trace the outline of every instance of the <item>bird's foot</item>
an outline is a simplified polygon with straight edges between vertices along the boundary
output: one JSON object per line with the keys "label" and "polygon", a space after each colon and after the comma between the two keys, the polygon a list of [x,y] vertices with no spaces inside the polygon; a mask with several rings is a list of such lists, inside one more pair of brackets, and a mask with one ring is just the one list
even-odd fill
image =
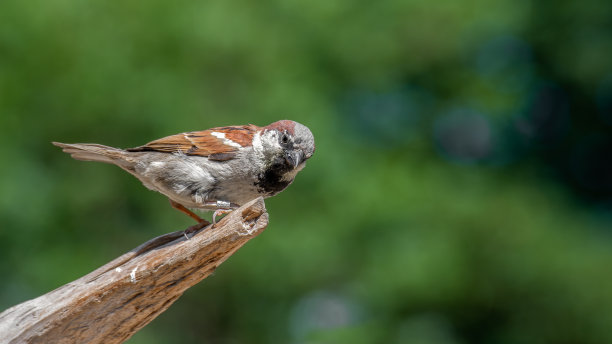
{"label": "bird's foot", "polygon": [[234,210],[235,209],[218,209],[213,213],[212,218],[212,223],[213,227],[215,227],[217,223],[216,218],[218,216],[228,214]]}
{"label": "bird's foot", "polygon": [[212,225],[213,229],[215,227],[217,223],[216,218],[221,215],[227,214],[236,209],[240,206],[237,204],[225,201],[214,201],[212,205],[216,208],[217,208],[214,212],[212,216]]}

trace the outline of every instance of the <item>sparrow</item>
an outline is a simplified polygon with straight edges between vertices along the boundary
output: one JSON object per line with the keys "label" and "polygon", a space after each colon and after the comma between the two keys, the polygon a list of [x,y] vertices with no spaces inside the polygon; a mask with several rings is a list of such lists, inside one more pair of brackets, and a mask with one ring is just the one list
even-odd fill
{"label": "sparrow", "polygon": [[103,162],[116,165],[138,178],[147,188],[161,193],[169,198],[171,206],[186,214],[201,224],[208,225],[208,221],[204,220],[189,209],[200,209],[214,211],[212,219],[214,225],[216,216],[227,213],[245,203],[260,196],[267,198],[277,194],[289,186],[315,150],[314,135],[305,125],[289,120],[281,120],[263,127],[252,125],[216,127],[207,130],[182,133],[165,137],[134,148],[122,149],[97,144],[81,143],[71,144],[51,142],[78,160]]}

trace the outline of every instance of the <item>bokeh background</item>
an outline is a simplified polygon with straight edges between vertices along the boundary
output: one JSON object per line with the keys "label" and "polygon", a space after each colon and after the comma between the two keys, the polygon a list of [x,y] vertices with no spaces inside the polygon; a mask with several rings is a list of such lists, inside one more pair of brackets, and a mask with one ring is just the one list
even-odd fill
{"label": "bokeh background", "polygon": [[42,294],[75,279],[153,237],[189,226],[192,220],[171,208],[163,196],[147,190],[133,177],[113,166],[72,160],[49,141],[100,143],[130,148],[169,134],[231,124],[267,124],[279,119],[294,119],[312,128],[318,150],[291,188],[266,202],[271,218],[269,228],[222,265],[213,276],[191,289],[166,312],[131,339],[128,343],[406,343],[429,344],[490,343],[612,343],[612,2],[608,0],[332,1],[200,1],[2,0],[0,4],[0,304],[1,310]]}

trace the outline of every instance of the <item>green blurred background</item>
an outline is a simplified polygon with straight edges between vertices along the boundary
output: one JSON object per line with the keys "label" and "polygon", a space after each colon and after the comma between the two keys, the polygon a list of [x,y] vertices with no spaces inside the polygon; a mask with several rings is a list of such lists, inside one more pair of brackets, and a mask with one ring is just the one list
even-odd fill
{"label": "green blurred background", "polygon": [[2,310],[74,280],[152,237],[191,226],[191,220],[170,207],[166,198],[144,188],[135,178],[113,166],[72,160],[49,141],[100,143],[130,148],[169,134],[218,126],[249,123],[264,125],[279,119],[294,119],[312,128],[318,150],[290,188],[266,202],[271,219],[267,230],[223,264],[214,275],[190,290],[167,311],[131,339],[129,343],[424,343],[612,343],[612,2],[608,0],[337,1],[149,1],[3,0],[0,4],[0,306]]}

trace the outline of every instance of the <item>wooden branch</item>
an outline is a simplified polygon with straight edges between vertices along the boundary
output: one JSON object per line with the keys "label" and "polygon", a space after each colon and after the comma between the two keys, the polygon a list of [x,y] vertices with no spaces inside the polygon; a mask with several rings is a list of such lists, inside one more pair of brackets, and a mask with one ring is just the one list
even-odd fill
{"label": "wooden branch", "polygon": [[0,343],[122,343],[164,311],[189,288],[208,276],[223,262],[249,240],[261,233],[268,223],[268,217],[263,199],[259,197],[227,215],[213,229],[209,226],[186,237],[183,231],[166,234],[146,243],[86,275],[51,292],[8,309],[0,314]]}

